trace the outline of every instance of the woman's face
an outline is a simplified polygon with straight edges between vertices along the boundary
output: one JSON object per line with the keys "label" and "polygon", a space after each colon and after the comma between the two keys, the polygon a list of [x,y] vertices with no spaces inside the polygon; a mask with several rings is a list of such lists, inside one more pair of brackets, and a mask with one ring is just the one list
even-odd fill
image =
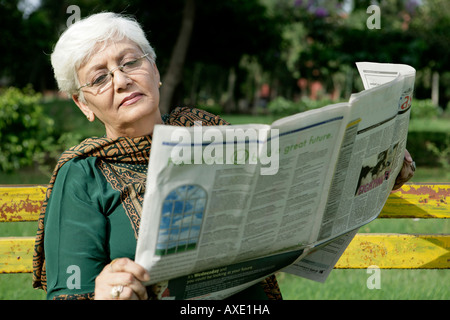
{"label": "woman's face", "polygon": [[155,63],[146,58],[141,59],[142,64],[139,68],[128,75],[115,67],[138,58],[145,54],[138,46],[129,40],[123,40],[119,42],[112,42],[105,49],[95,53],[86,63],[79,68],[77,74],[81,85],[92,82],[100,75],[114,69],[112,82],[110,88],[99,94],[94,88],[86,87],[82,88],[85,102],[77,96],[73,96],[74,101],[91,122],[97,117],[105,125],[106,133],[108,138],[127,137],[134,137],[151,134],[155,124],[162,123],[161,116],[159,110],[159,89],[160,75]]}

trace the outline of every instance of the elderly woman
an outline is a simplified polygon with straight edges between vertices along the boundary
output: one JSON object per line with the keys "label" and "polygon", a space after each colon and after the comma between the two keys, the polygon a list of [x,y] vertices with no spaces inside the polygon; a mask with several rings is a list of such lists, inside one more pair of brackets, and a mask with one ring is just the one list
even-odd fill
{"label": "elderly woman", "polygon": [[[159,101],[160,74],[155,63],[155,53],[137,22],[129,18],[110,12],[93,15],[74,24],[63,33],[55,47],[51,58],[55,76],[61,91],[67,92],[89,121],[99,120],[105,125],[106,136],[101,138],[91,138],[63,153],[53,174],[41,212],[34,253],[34,286],[46,290],[48,299],[146,299],[150,296],[142,282],[150,280],[147,271],[133,261],[135,252],[151,145],[151,137],[155,124],[166,124],[192,127],[195,121],[202,121],[202,125],[227,125],[225,121],[218,117],[197,109],[177,108],[169,115],[161,115],[158,107]],[[271,276],[244,291],[238,295],[248,299],[280,299],[281,295],[275,277]],[[406,180],[409,173],[403,170]]]}
{"label": "elderly woman", "polygon": [[[48,299],[74,299],[79,298],[114,299],[148,299],[148,292],[141,282],[149,280],[149,275],[141,266],[133,262],[135,252],[153,129],[155,124],[166,124],[192,127],[195,121],[202,121],[202,125],[223,125],[228,124],[218,117],[197,109],[179,108],[169,115],[161,116],[158,106],[159,100],[160,75],[155,62],[155,54],[137,21],[112,13],[100,13],[75,23],[62,34],[51,57],[56,79],[61,90],[72,96],[73,100],[89,121],[99,120],[105,125],[106,137],[87,139],[77,146],[63,153],[53,174],[41,212],[36,240],[34,259],[34,287],[40,287],[46,290]],[[244,297],[258,299],[281,296],[274,276],[242,292]]]}

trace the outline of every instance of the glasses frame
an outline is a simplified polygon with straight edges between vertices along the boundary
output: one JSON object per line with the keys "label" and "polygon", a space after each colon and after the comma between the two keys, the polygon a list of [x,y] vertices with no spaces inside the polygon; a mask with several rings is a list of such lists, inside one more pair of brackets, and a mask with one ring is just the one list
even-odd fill
{"label": "glasses frame", "polygon": [[[114,76],[114,72],[117,70],[121,70],[119,71],[123,72],[123,68],[129,63],[132,62],[136,62],[146,57],[148,57],[149,53],[147,53],[134,60],[129,61],[110,70],[108,72],[106,75],[111,76],[111,80],[104,85],[106,86],[102,89],[104,90],[100,89],[97,90],[97,94],[100,94],[109,89],[109,83],[112,83]],[[77,91],[78,92],[82,89],[86,87],[87,87],[91,88],[93,84],[92,82],[88,82],[78,88]]]}

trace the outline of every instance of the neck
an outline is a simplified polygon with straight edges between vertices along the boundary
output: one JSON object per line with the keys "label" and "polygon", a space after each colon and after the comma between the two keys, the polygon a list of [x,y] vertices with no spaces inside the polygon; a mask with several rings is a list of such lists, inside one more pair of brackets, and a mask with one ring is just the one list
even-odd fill
{"label": "neck", "polygon": [[105,126],[106,136],[111,139],[116,139],[122,137],[134,138],[144,136],[151,135],[153,134],[154,126],[157,124],[163,124],[162,118],[159,109],[157,112],[151,119],[147,118],[142,118],[138,123],[134,123],[131,125],[120,128],[116,128],[108,126]]}

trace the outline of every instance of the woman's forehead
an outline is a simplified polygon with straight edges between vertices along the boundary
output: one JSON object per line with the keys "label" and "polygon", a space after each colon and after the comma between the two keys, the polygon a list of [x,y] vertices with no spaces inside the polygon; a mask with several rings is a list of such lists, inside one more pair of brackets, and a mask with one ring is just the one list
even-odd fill
{"label": "woman's forehead", "polygon": [[119,41],[98,42],[93,48],[92,53],[81,65],[78,71],[85,70],[89,70],[97,66],[106,64],[108,60],[113,59],[121,58],[128,53],[141,53],[142,50],[133,41],[126,39]]}

